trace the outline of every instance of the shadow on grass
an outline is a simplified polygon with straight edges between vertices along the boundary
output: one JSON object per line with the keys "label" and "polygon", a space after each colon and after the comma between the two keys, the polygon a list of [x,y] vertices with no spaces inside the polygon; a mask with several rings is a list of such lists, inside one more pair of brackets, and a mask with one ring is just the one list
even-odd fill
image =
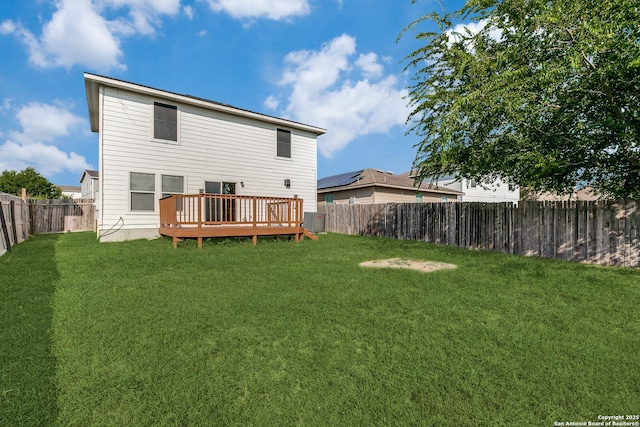
{"label": "shadow on grass", "polygon": [[52,302],[56,282],[59,276],[54,257],[55,244],[58,239],[57,235],[36,236],[14,248],[13,252],[0,257],[0,326],[0,425],[7,426],[34,425],[51,425],[55,423],[57,411],[55,385],[55,360],[52,350],[52,323],[53,311]]}

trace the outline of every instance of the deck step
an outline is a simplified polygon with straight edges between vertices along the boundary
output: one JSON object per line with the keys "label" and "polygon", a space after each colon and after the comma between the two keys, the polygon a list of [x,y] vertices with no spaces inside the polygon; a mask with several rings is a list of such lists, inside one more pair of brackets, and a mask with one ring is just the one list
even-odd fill
{"label": "deck step", "polygon": [[310,239],[316,241],[318,240],[318,236],[317,236],[308,230],[309,229],[304,228],[303,234]]}

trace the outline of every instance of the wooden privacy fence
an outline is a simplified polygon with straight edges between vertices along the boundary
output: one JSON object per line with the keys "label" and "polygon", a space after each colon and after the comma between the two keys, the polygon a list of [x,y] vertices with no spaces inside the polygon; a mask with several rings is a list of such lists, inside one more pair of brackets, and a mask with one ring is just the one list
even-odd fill
{"label": "wooden privacy fence", "polygon": [[14,245],[28,239],[29,234],[41,234],[80,231],[95,231],[95,211],[93,200],[87,199],[24,200],[20,197],[0,192],[0,256],[11,250]]}
{"label": "wooden privacy fence", "polygon": [[597,202],[521,202],[516,206],[510,203],[423,203],[360,205],[327,204],[318,209],[325,214],[325,230],[332,232],[425,241],[467,248],[493,250],[515,254],[546,257],[616,266],[640,267],[640,202],[617,203]]}
{"label": "wooden privacy fence", "polygon": [[0,256],[11,250],[12,246],[27,239],[29,231],[29,210],[28,203],[19,197],[4,193],[0,193]]}
{"label": "wooden privacy fence", "polygon": [[29,206],[30,212],[31,234],[42,234],[81,231],[91,231],[95,230],[95,209],[92,199],[55,199],[51,200],[31,200]]}

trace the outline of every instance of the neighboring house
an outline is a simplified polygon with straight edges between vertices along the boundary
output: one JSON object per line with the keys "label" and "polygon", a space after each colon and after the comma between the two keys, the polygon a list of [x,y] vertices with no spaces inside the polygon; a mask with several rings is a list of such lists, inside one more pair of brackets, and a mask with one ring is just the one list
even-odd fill
{"label": "neighboring house", "polygon": [[546,201],[594,201],[599,200],[602,198],[594,193],[591,187],[586,187],[582,189],[575,190],[570,194],[563,195],[559,195],[554,193],[548,192],[538,194],[532,193],[527,194],[527,200]]}
{"label": "neighboring house", "polygon": [[499,179],[492,182],[478,182],[472,179],[460,178],[453,176],[445,176],[433,181],[431,181],[439,186],[456,190],[464,193],[461,199],[462,202],[508,202],[517,203],[520,198],[520,191],[518,187],[507,182]]}
{"label": "neighboring house", "polygon": [[419,187],[415,187],[413,178],[410,177],[408,173],[399,175],[374,169],[366,169],[332,176],[318,180],[318,204],[322,205],[326,203],[353,204],[398,203],[448,202],[458,201],[462,195],[460,191],[424,183]]}
{"label": "neighboring house", "polygon": [[82,175],[80,179],[82,198],[85,199],[91,199],[96,200],[97,198],[99,175],[98,171],[92,170],[85,170]]}
{"label": "neighboring house", "polygon": [[61,185],[59,186],[58,186],[61,190],[63,196],[73,199],[78,199],[82,198],[81,186],[71,186]]}
{"label": "neighboring house", "polygon": [[99,134],[99,188],[96,194],[98,207],[98,233],[101,241],[117,241],[138,238],[153,238],[159,236],[159,199],[164,196],[179,193],[191,194],[204,193],[302,198],[305,212],[316,212],[317,137],[325,133],[324,129],[246,110],[204,99],[170,92],[103,76],[85,73],[84,77],[91,129]]}

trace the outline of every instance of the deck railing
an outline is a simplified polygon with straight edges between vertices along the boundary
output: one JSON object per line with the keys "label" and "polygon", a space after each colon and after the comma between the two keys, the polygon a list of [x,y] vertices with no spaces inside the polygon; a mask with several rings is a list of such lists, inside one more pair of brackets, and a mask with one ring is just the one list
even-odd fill
{"label": "deck railing", "polygon": [[267,230],[272,230],[274,234],[291,234],[302,233],[303,228],[303,200],[298,198],[269,197],[220,194],[175,194],[160,199],[160,234],[189,237],[200,237],[222,236],[226,234],[220,229],[229,229],[228,236],[241,235],[250,235],[254,236],[268,234]]}

